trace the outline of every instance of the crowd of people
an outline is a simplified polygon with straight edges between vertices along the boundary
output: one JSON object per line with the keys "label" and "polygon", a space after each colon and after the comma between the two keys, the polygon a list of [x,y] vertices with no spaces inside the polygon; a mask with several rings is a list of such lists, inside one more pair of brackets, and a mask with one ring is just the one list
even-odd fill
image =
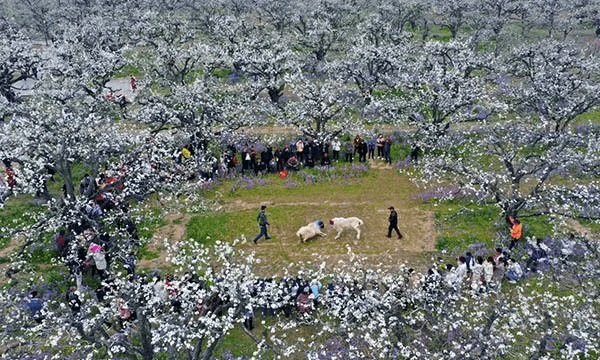
{"label": "crowd of people", "polygon": [[[107,271],[110,260],[98,261],[92,247],[105,242],[89,234],[84,234],[94,241],[88,241],[87,251],[80,259],[93,260],[98,274],[88,273],[88,276],[99,276],[100,284],[93,292],[94,297],[82,297],[82,291],[89,290],[81,287],[81,280],[76,280],[76,286],[72,286],[65,296],[65,302],[70,308],[74,318],[81,317],[84,308],[98,304],[103,304],[113,309],[112,321],[106,323],[120,329],[130,325],[136,320],[138,308],[142,306],[150,307],[155,311],[178,314],[191,306],[199,316],[211,313],[220,318],[230,307],[239,306],[238,299],[233,301],[226,281],[217,279],[211,285],[204,283],[192,270],[179,277],[171,275],[161,276],[160,270],[146,274],[135,274],[135,257],[131,263],[132,271],[124,264],[129,273],[129,293],[126,297],[121,286],[115,286],[115,280]],[[394,297],[401,302],[405,296],[425,296],[431,299],[459,299],[466,288],[472,296],[499,292],[503,281],[517,282],[527,273],[536,273],[539,263],[548,263],[551,253],[542,240],[522,242],[523,228],[519,237],[511,249],[499,247],[491,254],[485,249],[467,251],[458,257],[456,266],[448,263],[445,269],[430,268],[426,274],[420,275],[410,268],[400,272],[394,281]],[[254,316],[259,312],[261,317],[282,316],[299,321],[311,321],[313,312],[321,307],[325,311],[334,311],[342,316],[352,316],[354,306],[364,298],[367,292],[373,296],[382,296],[384,292],[390,289],[390,284],[374,283],[360,283],[357,279],[327,278],[323,286],[324,277],[306,276],[301,272],[297,277],[285,276],[278,279],[248,277],[238,286],[244,298],[242,319],[245,330],[252,331],[255,327]],[[44,318],[44,305],[36,291],[32,291],[27,306],[34,321],[41,322]],[[524,252],[529,255],[524,266],[515,259],[517,255],[521,256]],[[510,217],[510,238],[514,240],[513,226],[518,220]],[[259,215],[257,221],[267,223],[267,218]],[[390,218],[394,217],[394,209],[390,206]],[[62,243],[58,239],[66,233],[60,232],[56,243]],[[573,234],[568,239],[573,242]]]}
{"label": "crowd of people", "polygon": [[[448,263],[442,271],[431,268],[425,278],[425,288],[432,290],[444,288],[454,296],[460,296],[465,287],[470,289],[472,295],[477,295],[489,292],[496,292],[500,290],[500,285],[503,280],[514,282],[518,281],[524,276],[525,272],[535,273],[540,262],[547,263],[550,251],[541,239],[524,243],[520,249],[517,245],[523,243],[523,227],[520,221],[514,217],[509,215],[507,219],[510,233],[510,244],[507,249],[500,246],[495,248],[495,253],[490,253],[484,250],[478,255],[473,255],[470,250],[457,257],[456,264]],[[514,254],[518,254],[527,258],[524,269]]]}
{"label": "crowd of people", "polygon": [[258,144],[247,144],[240,149],[230,146],[224,154],[221,159],[219,172],[223,175],[240,173],[244,174],[277,173],[281,171],[298,170],[303,167],[310,168],[317,166],[327,167],[337,162],[343,161],[352,163],[357,156],[359,162],[366,162],[370,160],[380,159],[391,165],[391,152],[392,140],[391,136],[384,137],[382,134],[367,140],[358,135],[351,141],[342,142],[337,136],[330,141],[319,141],[318,139],[298,138],[279,147],[265,146]]}
{"label": "crowd of people", "polygon": [[[83,283],[83,275],[95,278],[99,284],[93,291],[96,303],[114,303],[116,321],[121,326],[136,318],[136,307],[152,298],[151,303],[161,308],[179,312],[190,287],[207,288],[194,274],[189,273],[180,279],[169,275],[163,279],[159,272],[139,275],[135,273],[136,261],[134,248],[138,239],[136,226],[128,214],[128,202],[120,200],[119,193],[124,189],[118,172],[110,175],[101,173],[96,179],[86,174],[81,181],[78,192],[89,200],[83,211],[87,215],[65,228],[59,229],[52,239],[58,252],[69,269],[74,283],[65,294],[65,301],[76,318],[87,301],[81,297],[83,290],[91,291]],[[443,271],[431,267],[426,274],[414,281],[415,273],[411,268],[400,280],[407,288],[411,284],[422,287],[425,292],[442,292],[458,298],[466,286],[473,295],[499,291],[502,280],[517,281],[524,276],[524,268],[511,256],[523,241],[523,225],[515,217],[507,216],[511,240],[507,249],[497,247],[494,254],[473,254],[469,251],[458,257],[456,265],[448,263]],[[229,169],[231,163],[243,173],[247,171],[262,172],[292,169],[289,159],[296,159],[296,166],[311,166],[317,158],[323,167],[331,164],[329,158],[330,148],[332,153],[332,161],[340,161],[340,152],[346,148],[346,161],[352,161],[356,152],[360,160],[380,158],[389,161],[390,138],[379,136],[373,141],[366,141],[357,136],[354,141],[343,144],[335,137],[331,144],[299,139],[274,152],[268,147],[257,150],[258,146],[248,146],[242,149],[240,167],[236,161],[235,148],[223,156],[223,164]],[[355,284],[347,284],[340,280],[331,279],[324,288],[319,279],[298,278],[259,279],[245,285],[249,294],[259,300],[246,304],[244,326],[251,331],[254,327],[253,319],[256,310],[263,316],[282,314],[287,317],[294,315],[306,319],[319,305],[332,306],[335,302],[360,288]],[[98,222],[110,212],[120,212],[124,221],[120,222],[121,234],[130,239],[130,246],[118,255],[133,287],[146,297],[144,301],[127,301],[113,284],[114,280],[111,271],[116,259],[111,259],[113,240]],[[522,245],[529,255],[525,271],[535,272],[540,262],[547,261],[549,250],[539,238],[536,242]],[[216,311],[228,303],[228,295],[213,288],[212,293],[195,299],[198,312]],[[41,322],[44,318],[44,306],[36,290],[30,293],[28,308],[34,321]],[[264,205],[256,219],[261,229],[254,242],[263,236],[268,240],[266,207]],[[398,217],[394,208],[390,207],[388,238],[394,230],[398,238],[402,238],[398,225]],[[194,156],[184,150],[180,153],[184,159]]]}
{"label": "crowd of people", "polygon": [[[119,194],[123,191],[123,185],[118,171],[114,174],[100,173],[97,178],[92,178],[89,174],[85,174],[80,183],[78,189],[81,196],[88,201],[80,211],[80,216],[74,216],[72,221],[66,226],[58,229],[51,239],[62,261],[69,270],[74,286],[70,287],[65,296],[66,302],[75,316],[79,314],[82,303],[80,296],[84,286],[83,281],[84,276],[90,277],[100,284],[96,290],[99,295],[107,288],[102,284],[111,278],[111,268],[116,266],[115,261],[119,260],[132,279],[135,273],[136,261],[135,253],[139,238],[137,232],[137,227],[131,216],[129,209],[129,202],[122,199]],[[29,306],[34,319],[41,319],[40,313],[41,309],[36,298],[36,292],[32,292],[33,307]],[[102,221],[113,215],[118,219],[115,224],[118,228],[116,233],[113,229],[107,229],[112,226]],[[127,247],[123,248],[122,244],[116,244],[117,239],[121,240],[126,239]]]}

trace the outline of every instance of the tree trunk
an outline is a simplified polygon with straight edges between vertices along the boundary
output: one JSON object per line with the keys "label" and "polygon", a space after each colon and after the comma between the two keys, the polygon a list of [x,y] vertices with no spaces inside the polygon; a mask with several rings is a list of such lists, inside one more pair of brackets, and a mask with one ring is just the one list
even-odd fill
{"label": "tree trunk", "polygon": [[64,193],[66,199],[75,199],[74,192],[73,180],[72,175],[72,163],[66,158],[61,156],[55,159],[56,163],[57,172],[60,174],[63,179],[64,185],[63,189]]}
{"label": "tree trunk", "polygon": [[144,360],[152,360],[154,355],[152,343],[151,326],[147,318],[143,312],[143,309],[138,309],[138,315],[140,318],[140,334],[142,349],[142,356]]}

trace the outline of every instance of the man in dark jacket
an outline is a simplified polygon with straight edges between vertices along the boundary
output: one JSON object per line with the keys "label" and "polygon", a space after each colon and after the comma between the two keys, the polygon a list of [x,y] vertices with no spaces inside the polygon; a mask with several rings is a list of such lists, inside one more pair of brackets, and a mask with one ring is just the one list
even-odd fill
{"label": "man in dark jacket", "polygon": [[260,233],[254,238],[253,242],[256,244],[259,239],[263,236],[265,236],[265,239],[268,240],[271,238],[268,234],[267,231],[267,227],[269,224],[266,212],[267,205],[262,205],[259,213],[257,217],[257,221],[260,228]]}
{"label": "man in dark jacket", "polygon": [[398,228],[398,216],[393,206],[388,207],[390,211],[389,220],[389,224],[387,237],[391,239],[392,230],[395,230],[399,239],[401,239],[403,236],[400,232]]}

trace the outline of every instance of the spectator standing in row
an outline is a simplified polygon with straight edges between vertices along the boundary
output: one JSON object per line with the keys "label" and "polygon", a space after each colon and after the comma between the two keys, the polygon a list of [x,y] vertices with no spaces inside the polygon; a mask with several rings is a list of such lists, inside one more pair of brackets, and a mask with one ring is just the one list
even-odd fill
{"label": "spectator standing in row", "polygon": [[329,157],[327,152],[324,152],[322,157],[321,160],[321,166],[327,166],[331,165]]}
{"label": "spectator standing in row", "polygon": [[359,153],[359,162],[366,162],[366,157],[368,150],[368,146],[365,140],[364,139],[360,139],[358,151]]}
{"label": "spectator standing in row", "polygon": [[133,74],[130,74],[130,84],[132,91],[136,91],[138,87],[137,86],[137,81]]}
{"label": "spectator standing in row", "polygon": [[376,141],[377,153],[377,157],[381,159],[383,158],[383,148],[385,140],[382,134],[379,134]]}
{"label": "spectator standing in row", "polygon": [[81,307],[81,301],[78,294],[77,288],[74,286],[72,286],[66,295],[66,299],[67,303],[71,309],[73,315],[75,316],[79,315]]}
{"label": "spectator standing in row", "polygon": [[132,252],[130,252],[127,257],[123,260],[125,269],[127,270],[128,274],[128,275],[133,276],[135,275],[136,261],[135,254]]}
{"label": "spectator standing in row", "polygon": [[65,256],[66,254],[67,247],[68,243],[66,233],[64,229],[60,229],[58,233],[55,234],[52,238],[53,241],[60,256]]}
{"label": "spectator standing in row", "polygon": [[420,147],[415,143],[412,143],[411,145],[410,156],[411,162],[415,163],[416,165],[418,162],[418,158],[421,151]]}
{"label": "spectator standing in row", "polygon": [[391,138],[388,136],[385,140],[383,146],[383,156],[384,160],[386,163],[391,165]]}
{"label": "spectator standing in row", "polygon": [[471,282],[471,287],[474,294],[478,294],[481,288],[484,282],[483,275],[484,268],[483,265],[484,260],[482,256],[478,256],[476,261],[474,261],[471,269],[472,273]]}
{"label": "spectator standing in row", "polygon": [[375,154],[374,156],[376,144],[376,139],[372,139],[367,142],[368,149],[368,153],[367,158],[373,160],[375,159]]}
{"label": "spectator standing in row", "polygon": [[299,139],[296,143],[296,156],[299,162],[300,161],[304,161],[305,157],[304,150],[305,145],[302,139]]}
{"label": "spectator standing in row", "polygon": [[523,275],[523,271],[519,263],[512,259],[508,259],[508,265],[506,269],[505,276],[508,280],[513,282],[517,281],[521,279]]}
{"label": "spectator standing in row", "polygon": [[351,142],[347,142],[344,147],[345,155],[345,161],[348,162],[352,163],[353,161],[353,145]]}
{"label": "spectator standing in row", "polygon": [[332,142],[331,144],[332,150],[332,160],[334,161],[338,161],[339,159],[339,155],[341,148],[341,143],[337,136],[336,136]]}
{"label": "spectator standing in row", "polygon": [[249,304],[247,304],[245,308],[245,313],[244,326],[247,330],[252,331],[254,327],[253,324],[253,310],[251,305]]}
{"label": "spectator standing in row", "polygon": [[44,318],[42,311],[43,307],[43,305],[40,299],[39,298],[38,292],[34,290],[30,293],[31,298],[27,306],[31,314],[31,316],[37,323],[41,323]]}
{"label": "spectator standing in row", "polygon": [[528,249],[530,253],[530,256],[526,263],[526,269],[532,272],[537,272],[537,267],[540,261],[547,259],[549,249],[545,246],[540,238],[537,238],[535,244],[528,244]]}
{"label": "spectator standing in row", "polygon": [[356,135],[356,136],[353,142],[354,151],[353,154],[355,154],[359,151],[359,147],[361,142],[361,138],[360,135]]}

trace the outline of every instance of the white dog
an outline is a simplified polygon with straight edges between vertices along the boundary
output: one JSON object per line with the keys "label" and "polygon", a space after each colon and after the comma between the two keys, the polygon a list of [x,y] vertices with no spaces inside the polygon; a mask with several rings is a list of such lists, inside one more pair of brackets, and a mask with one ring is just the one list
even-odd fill
{"label": "white dog", "polygon": [[324,227],[324,223],[320,220],[318,220],[300,228],[296,234],[300,239],[302,243],[317,236],[323,236],[321,237],[327,236],[322,230]]}
{"label": "white dog", "polygon": [[334,218],[330,220],[330,223],[333,227],[338,233],[335,239],[338,239],[343,231],[343,230],[348,229],[354,229],[357,233],[357,239],[360,239],[360,234],[361,232],[360,227],[364,222],[360,219],[356,217],[350,217],[348,218]]}

